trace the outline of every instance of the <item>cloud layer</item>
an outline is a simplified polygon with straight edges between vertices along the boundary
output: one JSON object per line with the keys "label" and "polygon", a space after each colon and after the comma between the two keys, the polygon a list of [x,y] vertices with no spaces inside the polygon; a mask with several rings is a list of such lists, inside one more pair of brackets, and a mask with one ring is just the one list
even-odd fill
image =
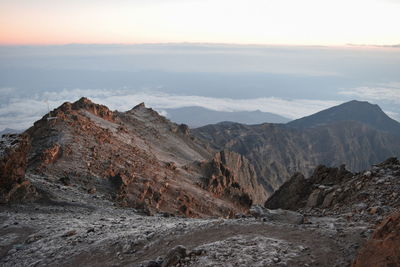
{"label": "cloud layer", "polygon": [[293,119],[305,116],[340,103],[337,101],[330,101],[299,99],[287,99],[272,97],[245,99],[217,98],[189,95],[174,95],[156,92],[140,92],[134,93],[122,90],[84,90],[80,89],[70,90],[65,90],[58,92],[46,92],[29,97],[11,97],[15,94],[13,90],[9,88],[2,88],[0,92],[4,94],[7,101],[0,105],[0,130],[6,128],[19,129],[26,129],[48,112],[46,101],[48,102],[50,110],[55,108],[67,101],[72,102],[83,96],[87,97],[96,103],[103,104],[114,110],[125,111],[142,102],[160,112],[166,109],[194,106],[198,106],[218,111],[253,111],[257,110],[274,113],[289,118]]}
{"label": "cloud layer", "polygon": [[392,83],[379,84],[376,86],[367,86],[354,88],[340,91],[339,94],[343,95],[356,97],[361,99],[370,100],[376,100],[392,102],[400,105],[400,82],[394,82]]}

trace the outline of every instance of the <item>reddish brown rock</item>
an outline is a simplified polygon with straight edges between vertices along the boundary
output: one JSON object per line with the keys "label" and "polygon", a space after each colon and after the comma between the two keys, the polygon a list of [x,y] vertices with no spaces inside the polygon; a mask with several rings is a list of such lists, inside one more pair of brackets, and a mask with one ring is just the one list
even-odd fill
{"label": "reddish brown rock", "polygon": [[377,228],[374,233],[372,237],[359,252],[353,264],[353,267],[365,267],[372,266],[370,267],[391,266],[400,266],[400,212],[396,212],[385,219]]}
{"label": "reddish brown rock", "polygon": [[210,150],[205,144],[191,136],[187,126],[175,124],[141,104],[126,112],[112,112],[104,106],[93,103],[85,97],[74,103],[65,103],[51,113],[52,120],[47,119],[50,115],[46,115],[27,131],[32,140],[32,148],[29,158],[28,170],[45,177],[50,177],[58,181],[68,176],[68,184],[72,186],[77,185],[84,188],[96,188],[98,193],[107,195],[120,205],[139,209],[149,214],[164,212],[193,217],[216,216],[225,216],[245,211],[252,202],[264,201],[263,187],[258,184],[254,170],[246,160],[237,154],[233,156],[224,151],[211,165],[204,166],[214,174],[224,176],[225,181],[218,186],[202,187],[202,178],[213,176],[206,175],[197,162],[210,162],[215,152]]}
{"label": "reddish brown rock", "polygon": [[45,165],[51,164],[52,163],[58,159],[61,156],[62,152],[61,147],[59,144],[55,144],[49,148],[44,150],[42,154],[42,163]]}
{"label": "reddish brown rock", "polygon": [[34,199],[37,195],[35,188],[25,178],[25,172],[27,164],[27,156],[30,146],[28,136],[24,135],[4,135],[0,140],[0,203],[17,202]]}

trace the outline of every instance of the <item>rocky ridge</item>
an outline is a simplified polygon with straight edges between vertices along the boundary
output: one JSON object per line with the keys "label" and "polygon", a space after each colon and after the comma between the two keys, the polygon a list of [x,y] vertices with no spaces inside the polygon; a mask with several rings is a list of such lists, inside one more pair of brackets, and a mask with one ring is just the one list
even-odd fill
{"label": "rocky ridge", "polygon": [[236,123],[223,123],[201,127],[193,130],[194,135],[210,144],[214,148],[220,150],[225,149],[236,152],[246,157],[254,167],[259,181],[266,189],[270,195],[294,174],[299,172],[309,176],[318,165],[324,165],[333,167],[345,164],[350,171],[361,171],[392,156],[400,156],[400,141],[397,135],[383,131],[379,128],[359,121],[343,121],[339,120],[323,124],[313,125],[309,127],[294,127],[289,125],[275,124],[244,125]]}
{"label": "rocky ridge", "polygon": [[[246,160],[236,161],[234,166],[225,165],[238,159],[234,154],[227,154],[224,163],[212,156],[217,153],[192,136],[187,125],[178,125],[169,121],[153,110],[145,107],[143,103],[126,112],[110,111],[107,107],[93,103],[89,99],[83,98],[74,103],[65,103],[35,123],[27,132],[31,139],[32,148],[29,154],[27,174],[41,175],[55,182],[81,187],[88,192],[93,194],[97,192],[104,193],[121,206],[132,207],[147,213],[165,212],[193,217],[216,216],[228,216],[238,212],[245,212],[253,201],[260,203],[266,199],[260,187],[256,186],[256,179],[251,171],[251,164]],[[213,178],[216,164],[225,171],[218,174],[219,179],[232,180],[240,188],[232,198],[229,192],[233,190],[232,184],[224,183],[219,184],[219,193],[204,185],[203,181]]]}
{"label": "rocky ridge", "polygon": [[340,168],[330,168],[323,166],[319,166],[309,178],[305,178],[302,174],[295,174],[291,179],[282,185],[265,203],[265,207],[273,209],[279,208],[314,214],[325,215],[347,214],[354,220],[359,220],[370,221],[374,223],[381,221],[383,217],[400,208],[400,200],[399,196],[400,188],[400,162],[395,158],[390,158],[385,161],[372,167],[371,169],[363,172],[354,174],[346,170],[343,166]]}
{"label": "rocky ridge", "polygon": [[[261,189],[256,167],[243,155],[227,150],[212,150],[202,141],[193,137],[187,126],[174,124],[141,104],[127,112],[116,112],[83,98],[74,103],[66,103],[40,120],[23,136],[6,137],[1,147],[4,166],[18,166],[2,170],[18,170],[10,183],[17,186],[27,181],[32,189],[40,193],[35,201],[9,205],[0,205],[0,265],[5,266],[196,266],[220,266],[227,263],[237,266],[348,266],[374,231],[376,224],[382,223],[355,262],[363,264],[368,257],[374,257],[375,262],[396,264],[397,216],[384,218],[399,208],[400,162],[394,157],[359,173],[352,173],[343,166],[336,168],[319,166],[310,175],[297,173],[266,201],[265,207],[252,204],[263,203],[267,195]],[[373,249],[388,252],[370,256]],[[15,199],[21,201],[25,195],[17,194]]]}

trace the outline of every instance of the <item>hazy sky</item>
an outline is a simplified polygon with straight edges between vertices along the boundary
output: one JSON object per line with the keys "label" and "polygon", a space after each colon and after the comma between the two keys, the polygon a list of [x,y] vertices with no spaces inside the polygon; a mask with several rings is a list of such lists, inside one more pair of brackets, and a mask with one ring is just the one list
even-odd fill
{"label": "hazy sky", "polygon": [[190,0],[42,0],[0,0],[0,44],[54,44],[77,43],[140,43],[195,42],[228,43],[341,45],[349,43],[391,45],[400,43],[399,31],[400,19],[400,0],[394,0]]}
{"label": "hazy sky", "polygon": [[5,128],[25,129],[49,111],[45,102],[47,99],[51,110],[66,101],[75,101],[83,96],[121,111],[128,110],[141,102],[159,111],[167,109],[191,106],[197,106],[220,111],[252,111],[259,110],[273,113],[292,119],[299,118],[352,99],[366,100],[379,105],[393,118],[400,120],[400,48],[360,47],[274,46],[248,45],[154,44],[150,45],[66,45],[44,46],[0,46],[0,131]]}

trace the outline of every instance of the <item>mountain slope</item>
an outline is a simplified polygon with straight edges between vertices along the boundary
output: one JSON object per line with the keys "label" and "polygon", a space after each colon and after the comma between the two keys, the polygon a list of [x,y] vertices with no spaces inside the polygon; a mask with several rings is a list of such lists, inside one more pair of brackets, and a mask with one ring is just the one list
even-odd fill
{"label": "mountain slope", "polygon": [[304,128],[314,127],[340,121],[355,121],[364,123],[374,128],[400,136],[400,123],[392,119],[384,113],[378,105],[374,105],[367,102],[353,100],[342,104],[319,112],[312,115],[289,122],[287,125],[291,127]]}
{"label": "mountain slope", "polygon": [[225,121],[230,121],[238,123],[248,124],[271,123],[286,123],[290,120],[276,114],[266,112],[256,111],[239,111],[231,112],[210,110],[205,108],[199,107],[182,107],[184,108],[168,109],[162,109],[167,113],[166,117],[167,117],[172,121],[179,123],[183,123],[188,125],[193,128],[204,126],[209,124],[213,124]]}
{"label": "mountain slope", "polygon": [[199,138],[207,141],[217,149],[226,149],[234,151],[248,158],[255,168],[259,180],[269,192],[273,192],[296,172],[301,172],[308,176],[317,165],[337,166],[344,164],[352,171],[358,171],[364,169],[389,157],[400,155],[400,138],[395,135],[382,131],[362,122],[352,121],[329,120],[325,123],[307,124],[310,128],[273,124],[246,125],[231,123],[222,123],[198,128],[191,131]]}
{"label": "mountain slope", "polygon": [[[216,152],[203,143],[191,136],[187,126],[174,124],[154,111],[141,104],[126,112],[110,111],[107,107],[93,103],[85,97],[74,103],[65,103],[35,123],[27,132],[31,139],[32,148],[29,157],[27,173],[45,177],[54,183],[58,182],[68,186],[78,186],[91,193],[99,194],[109,198],[123,206],[133,207],[149,213],[166,212],[194,217],[200,217],[213,215],[224,216],[246,210],[258,196],[256,191],[243,184],[233,197],[226,195],[217,195],[204,189],[202,183],[206,170],[197,166],[212,160]],[[233,170],[230,175],[233,180],[243,180],[243,174]],[[243,194],[251,200],[248,204],[238,201]],[[238,168],[248,169],[250,164],[243,160]],[[225,168],[230,169],[230,165],[221,163]],[[225,185],[224,190],[229,190],[229,185]],[[47,119],[54,116],[57,119]]]}

